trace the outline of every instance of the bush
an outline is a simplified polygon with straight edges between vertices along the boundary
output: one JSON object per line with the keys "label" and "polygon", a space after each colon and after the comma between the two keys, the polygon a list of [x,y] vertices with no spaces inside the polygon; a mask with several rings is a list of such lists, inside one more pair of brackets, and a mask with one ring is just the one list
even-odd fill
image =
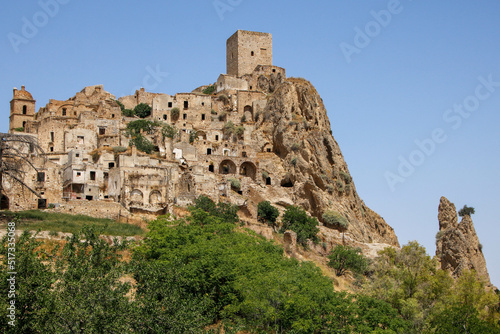
{"label": "bush", "polygon": [[268,201],[263,201],[258,204],[257,209],[258,210],[257,215],[259,220],[264,222],[268,224],[269,225],[274,227],[277,219],[279,215],[279,211],[276,207],[272,206],[270,202]]}
{"label": "bush", "polygon": [[116,153],[121,153],[126,151],[127,149],[126,147],[120,146],[116,146],[112,148],[113,152]]}
{"label": "bush", "polygon": [[12,129],[17,132],[24,132],[25,130],[25,128],[23,127],[19,127]]}
{"label": "bush", "polygon": [[128,133],[132,135],[139,134],[142,132],[147,132],[145,133],[151,134],[153,133],[155,128],[160,125],[156,122],[154,122],[147,120],[134,120],[136,121],[128,122],[126,130],[127,128]]}
{"label": "bush", "polygon": [[342,181],[338,180],[336,182],[336,188],[339,193],[343,193],[345,189],[344,188],[344,183]]}
{"label": "bush", "polygon": [[148,104],[144,103],[140,103],[134,108],[134,112],[137,116],[141,118],[145,118],[149,116],[151,114],[152,108]]}
{"label": "bush", "polygon": [[192,144],[197,138],[198,140],[198,135],[196,130],[192,130],[190,133],[189,138],[189,143],[191,143]]}
{"label": "bush", "polygon": [[346,270],[350,270],[354,273],[359,274],[365,273],[368,267],[368,261],[362,254],[360,248],[355,248],[347,246],[338,245],[332,250],[328,256],[329,261],[328,265],[333,268],[334,268],[337,276],[342,276]]}
{"label": "bush", "polygon": [[157,147],[150,141],[146,138],[140,134],[137,134],[130,142],[130,144],[134,146],[139,150],[148,154],[151,154],[152,152],[157,150]]}
{"label": "bush", "polygon": [[223,128],[223,132],[226,137],[228,137],[234,133],[235,129],[235,127],[232,121],[230,121],[226,123]]}
{"label": "bush", "polygon": [[466,205],[464,205],[464,206],[458,213],[460,217],[467,215],[470,217],[470,215],[475,213],[475,209],[473,207],[469,207]]}
{"label": "bush", "polygon": [[225,121],[227,114],[226,112],[222,112],[218,117],[218,120],[222,122],[223,121]]}
{"label": "bush", "polygon": [[215,85],[214,85],[209,85],[209,86],[205,88],[202,92],[204,94],[211,95],[214,91],[215,93],[216,87]]}
{"label": "bush", "polygon": [[295,157],[291,159],[290,162],[293,166],[296,166],[297,162],[297,158]]}
{"label": "bush", "polygon": [[342,171],[341,170],[340,175],[341,179],[345,182],[346,185],[348,185],[352,182],[352,178],[349,174]]}
{"label": "bush", "polygon": [[245,123],[246,121],[246,117],[247,116],[243,115],[240,120],[242,122],[240,123]]}
{"label": "bush", "polygon": [[338,212],[336,211],[329,210],[324,213],[322,217],[325,225],[343,231],[347,230],[349,224],[347,219]]}
{"label": "bush", "polygon": [[234,128],[234,135],[235,135],[239,138],[241,139],[243,136],[245,130],[244,126],[240,125]]}
{"label": "bush", "polygon": [[121,111],[124,111],[125,109],[125,107],[120,101],[116,100],[115,101],[118,105],[120,107]]}
{"label": "bush", "polygon": [[213,109],[211,109],[211,113],[212,115],[216,115],[218,113]]}
{"label": "bush", "polygon": [[218,100],[223,102],[224,104],[225,105],[229,103],[229,99],[227,95],[223,94],[221,94],[220,96],[219,94]]}
{"label": "bush", "polygon": [[123,109],[122,111],[122,115],[126,117],[133,117],[135,116],[135,112],[133,110],[129,109]]}
{"label": "bush", "polygon": [[294,151],[298,151],[300,147],[301,146],[297,143],[293,143],[291,147],[291,150]]}
{"label": "bush", "polygon": [[175,127],[176,126],[165,125],[164,127],[163,125],[162,132],[163,138],[170,138],[172,139],[177,135],[178,131]]}
{"label": "bush", "polygon": [[173,121],[177,121],[179,117],[180,113],[180,109],[176,107],[175,107],[171,109],[171,118]]}
{"label": "bush", "polygon": [[234,178],[231,178],[227,180],[230,182],[231,186],[231,188],[236,190],[240,190],[241,186],[240,182],[239,180]]}
{"label": "bush", "polygon": [[297,242],[305,246],[307,242],[307,239],[311,239],[314,243],[318,242],[317,233],[320,231],[317,227],[319,224],[316,218],[308,216],[306,212],[302,208],[295,206],[289,206],[285,212],[282,219],[282,226],[280,230],[282,232],[287,230],[291,230],[297,233]]}
{"label": "bush", "polygon": [[239,217],[237,216],[238,206],[220,202],[216,204],[208,197],[203,195],[198,197],[195,201],[193,206],[189,208],[191,212],[196,209],[204,211],[214,216],[222,219],[227,222],[232,223],[239,221]]}

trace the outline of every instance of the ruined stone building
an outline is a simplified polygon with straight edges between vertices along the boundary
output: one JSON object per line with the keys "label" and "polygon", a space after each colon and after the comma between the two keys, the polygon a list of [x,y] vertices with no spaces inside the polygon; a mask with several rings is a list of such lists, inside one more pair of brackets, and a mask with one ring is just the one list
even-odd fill
{"label": "ruined stone building", "polygon": [[[147,92],[142,88],[133,95],[116,98],[100,85],[87,87],[65,101],[52,100],[36,112],[34,97],[23,87],[19,90],[14,88],[10,111],[10,132],[35,136],[45,153],[44,159],[37,158],[37,171],[27,171],[25,180],[42,195],[41,199],[5,178],[3,186],[4,206],[14,210],[50,207],[65,208],[69,211],[113,218],[132,213],[171,213],[175,206],[186,207],[200,194],[239,205],[241,214],[256,218],[256,204],[262,200],[268,200],[281,208],[294,204],[300,205],[319,219],[326,210],[337,210],[349,220],[351,234],[361,241],[376,241],[398,244],[393,230],[359,198],[339,148],[331,133],[331,127],[322,100],[309,82],[303,79],[286,77],[285,69],[273,65],[272,34],[239,30],[227,40],[227,70],[212,84],[200,87],[189,93],[168,94]],[[141,119],[123,111],[133,109],[141,103],[151,106],[151,114],[144,118],[151,127],[132,135],[128,125]],[[148,154],[142,151],[133,136],[139,136],[154,147]],[[179,131],[174,135],[165,135],[168,129]]]}

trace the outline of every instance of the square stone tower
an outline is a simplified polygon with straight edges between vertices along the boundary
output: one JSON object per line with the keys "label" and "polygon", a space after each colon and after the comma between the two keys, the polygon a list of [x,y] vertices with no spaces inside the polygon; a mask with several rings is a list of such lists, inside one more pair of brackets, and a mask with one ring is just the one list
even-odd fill
{"label": "square stone tower", "polygon": [[246,74],[251,74],[257,65],[272,65],[272,35],[268,33],[255,32],[249,31],[239,30],[227,40],[227,74],[236,77],[240,77]]}

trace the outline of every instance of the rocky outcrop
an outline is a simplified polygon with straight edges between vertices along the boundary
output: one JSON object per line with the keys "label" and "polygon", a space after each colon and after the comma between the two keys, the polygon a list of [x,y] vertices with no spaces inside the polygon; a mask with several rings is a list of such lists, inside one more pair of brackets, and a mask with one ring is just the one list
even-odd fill
{"label": "rocky outcrop", "polygon": [[[274,176],[284,189],[288,189],[279,201],[300,205],[321,221],[323,213],[329,210],[337,211],[349,221],[349,228],[346,234],[361,242],[378,242],[393,245],[399,245],[394,231],[380,216],[368,208],[357,194],[355,186],[339,147],[332,135],[330,123],[322,100],[313,85],[305,79],[289,78],[275,86],[272,92],[268,90],[267,106],[257,117],[256,131],[254,133],[259,142],[272,144],[272,150],[281,160],[281,166],[273,168]],[[273,203],[273,197],[263,195]],[[282,199],[287,196],[289,200]]]}
{"label": "rocky outcrop", "polygon": [[482,248],[475,230],[471,217],[468,215],[464,215],[460,223],[457,224],[458,219],[456,209],[454,204],[444,197],[440,200],[438,217],[440,230],[436,236],[436,255],[440,261],[442,269],[450,271],[454,277],[460,276],[463,270],[475,270],[487,285],[491,285]]}

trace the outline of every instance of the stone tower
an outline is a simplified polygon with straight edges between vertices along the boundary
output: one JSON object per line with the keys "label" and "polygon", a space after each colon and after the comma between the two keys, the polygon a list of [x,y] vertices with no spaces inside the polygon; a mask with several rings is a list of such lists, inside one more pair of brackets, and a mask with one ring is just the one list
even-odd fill
{"label": "stone tower", "polygon": [[32,96],[29,92],[25,90],[25,86],[21,86],[21,90],[13,89],[13,98],[10,103],[11,104],[10,111],[10,117],[9,132],[13,132],[15,128],[24,128],[27,121],[34,120],[35,114],[35,101]]}
{"label": "stone tower", "polygon": [[240,77],[246,74],[251,74],[257,65],[272,65],[272,35],[268,33],[264,33],[240,30],[239,30],[227,40],[227,74],[236,77]]}

